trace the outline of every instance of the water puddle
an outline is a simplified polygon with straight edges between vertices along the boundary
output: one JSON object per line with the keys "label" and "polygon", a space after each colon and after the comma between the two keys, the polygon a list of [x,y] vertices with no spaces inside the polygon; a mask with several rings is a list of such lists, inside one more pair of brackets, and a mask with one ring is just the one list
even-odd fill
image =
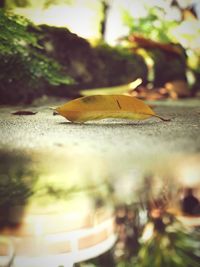
{"label": "water puddle", "polygon": [[[126,162],[120,165],[120,159],[114,155],[111,161],[93,154],[89,156],[82,153],[43,151],[31,151],[27,152],[18,150],[6,151],[0,150],[0,266],[21,267],[30,267],[89,266],[97,267],[106,266],[134,266],[148,267],[143,262],[148,259],[152,262],[151,266],[172,266],[167,254],[170,250],[180,267],[185,254],[191,266],[195,266],[200,254],[196,239],[199,235],[200,217],[200,167],[199,163],[200,155],[189,155],[184,157],[177,155],[167,158],[138,160],[127,157]],[[154,260],[157,256],[160,265],[154,265]],[[162,265],[168,261],[167,265]]]}

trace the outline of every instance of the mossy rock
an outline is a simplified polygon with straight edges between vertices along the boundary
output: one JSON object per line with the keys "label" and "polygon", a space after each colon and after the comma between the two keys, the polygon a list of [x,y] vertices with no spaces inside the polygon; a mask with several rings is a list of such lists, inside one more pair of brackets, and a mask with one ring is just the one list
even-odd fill
{"label": "mossy rock", "polygon": [[48,86],[55,86],[72,83],[72,79],[64,73],[61,66],[55,61],[42,54],[42,48],[38,44],[38,40],[37,35],[29,31],[30,22],[20,16],[8,14],[2,9],[0,9],[0,26],[2,29],[0,32],[0,67],[1,71],[0,76],[0,104],[6,104],[29,103],[35,98],[40,96],[45,93],[45,88]]}
{"label": "mossy rock", "polygon": [[[130,82],[140,77],[145,81],[147,78],[147,67],[142,57],[131,52],[127,49],[123,48],[114,48],[104,44],[98,45],[96,47],[92,47],[87,40],[84,39],[71,32],[65,28],[58,28],[45,25],[42,25],[38,28],[32,28],[31,31],[34,31],[39,37],[39,44],[44,48],[43,53],[48,56],[59,62],[67,73],[77,81],[78,84],[68,87],[75,91],[80,89],[93,88],[97,87],[117,85]],[[60,89],[60,94],[65,95],[65,89],[64,87],[62,93]]]}
{"label": "mossy rock", "polygon": [[[79,96],[79,90],[82,89],[116,85],[127,83],[140,77],[145,81],[147,74],[147,69],[143,59],[139,56],[133,54],[126,49],[118,48],[112,48],[106,45],[100,45],[96,47],[92,47],[89,42],[66,29],[48,26],[47,25],[35,26],[17,16],[9,16],[0,9],[0,25],[6,25],[0,35],[0,66],[1,70],[0,79],[0,104],[6,104],[31,103],[34,99],[43,95],[51,95],[69,97]],[[74,85],[73,80],[76,82]]]}
{"label": "mossy rock", "polygon": [[73,77],[76,82],[78,86],[72,86],[75,88],[79,87],[83,87],[87,85],[93,84],[94,78],[99,76],[100,63],[94,50],[86,40],[71,32],[66,28],[55,27],[44,25],[42,25],[38,28],[30,28],[30,32],[31,31],[37,34],[39,40],[39,44],[43,47],[43,53],[49,57],[51,57],[62,65],[66,73]]}
{"label": "mossy rock", "polygon": [[3,104],[29,103],[34,99],[42,95],[45,82],[43,79],[37,79],[37,81],[33,82],[33,78],[26,64],[26,62],[19,53],[11,55],[0,55],[0,69],[4,71],[2,71],[0,77],[0,92],[1,98],[0,103]]}
{"label": "mossy rock", "polygon": [[101,80],[99,85],[106,86],[112,86],[127,83],[132,81],[140,77],[144,83],[147,79],[148,70],[143,58],[139,55],[132,52],[125,48],[119,47],[114,48],[107,45],[98,45],[95,49],[99,59],[102,65],[101,74]]}
{"label": "mossy rock", "polygon": [[181,55],[175,55],[161,51],[157,49],[155,49],[155,50],[151,52],[152,58],[154,62],[153,73],[154,71],[154,78],[153,83],[155,87],[160,87],[165,85],[165,83],[177,80],[182,80],[187,81],[186,74],[187,67],[186,64],[186,59],[184,53]]}

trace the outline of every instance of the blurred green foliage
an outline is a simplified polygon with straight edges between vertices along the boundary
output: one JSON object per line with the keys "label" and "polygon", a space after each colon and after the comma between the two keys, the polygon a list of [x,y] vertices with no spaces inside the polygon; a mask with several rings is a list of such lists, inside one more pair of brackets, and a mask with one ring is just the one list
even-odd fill
{"label": "blurred green foliage", "polygon": [[[200,250],[199,239],[200,235],[199,231],[194,229],[189,231],[185,229],[181,223],[176,220],[175,216],[166,213],[158,218],[148,218],[148,220],[143,226],[139,218],[139,217],[134,218],[134,221],[130,222],[130,219],[126,218],[120,222],[121,230],[126,228],[126,240],[125,247],[120,246],[122,251],[124,251],[121,256],[117,256],[117,250],[119,250],[119,246],[117,245],[110,251],[96,258],[76,265],[76,267],[150,267],[199,267],[199,254]],[[144,238],[146,231],[148,238]],[[139,214],[141,210],[141,206],[139,211],[138,209]]]}
{"label": "blurred green foliage", "polygon": [[[194,233],[190,234],[181,229],[181,225],[175,225],[179,223],[171,220],[168,224],[163,224],[163,228],[162,233],[159,229],[155,229],[153,234],[151,238],[145,242],[141,243],[141,245],[137,256],[135,259],[133,258],[136,267],[148,267],[152,266],[157,267],[163,266],[168,267],[199,267],[199,258],[197,252],[199,249],[198,240]],[[162,220],[158,221],[154,221],[154,227],[159,224],[163,223]]]}
{"label": "blurred green foliage", "polygon": [[165,16],[165,10],[160,8],[158,10],[155,6],[154,8],[150,8],[149,7],[147,16],[144,17],[134,18],[133,17],[128,10],[125,10],[123,14],[123,18],[125,25],[129,26],[130,32],[131,33],[135,33],[142,34],[144,37],[149,38],[156,41],[168,43],[172,41],[172,39],[171,30],[178,25],[178,22],[174,20],[166,21]]}
{"label": "blurred green foliage", "polygon": [[75,1],[73,0],[35,0],[5,0],[5,7],[9,9],[12,8],[24,8],[32,6],[39,6],[45,9],[50,7],[52,5],[56,5],[65,3],[66,4],[71,4]]}
{"label": "blurred green foliage", "polygon": [[[178,3],[167,4],[163,1],[157,6],[153,6],[146,3],[145,7],[147,11],[145,16],[137,17],[133,17],[130,10],[124,10],[123,15],[123,20],[125,25],[128,26],[130,35],[135,34],[143,37],[148,40],[152,40],[164,44],[171,44],[182,50],[182,53],[178,56],[171,57],[161,49],[143,48],[148,52],[148,56],[153,60],[153,73],[151,82],[153,82],[154,86],[163,86],[166,82],[176,80],[187,80],[187,74],[188,72],[192,73],[194,82],[189,81],[193,92],[197,91],[200,87],[199,79],[200,67],[200,59],[198,44],[200,27],[199,21],[194,16],[190,10],[191,6],[189,4],[185,8],[181,8]],[[170,12],[174,12],[174,8],[176,8],[176,18],[171,16]],[[144,3],[140,4],[144,6]],[[149,71],[152,71],[150,67]]]}
{"label": "blurred green foliage", "polygon": [[[143,37],[147,40],[152,40],[162,44],[173,44],[174,39],[172,34],[172,30],[179,25],[179,22],[174,20],[166,20],[165,16],[166,14],[165,10],[161,8],[149,8],[146,17],[133,18],[129,11],[124,11],[124,20],[125,24],[129,27],[130,35],[135,34]],[[148,52],[148,56],[153,60],[153,69],[150,67],[149,72],[153,71],[152,77],[152,81],[155,87],[163,86],[167,82],[177,80],[187,80],[186,75],[186,64],[186,54],[184,49],[181,45],[177,43],[176,46],[183,53],[177,54],[172,54],[156,47],[141,47]],[[132,44],[139,48],[141,44],[133,43]]]}

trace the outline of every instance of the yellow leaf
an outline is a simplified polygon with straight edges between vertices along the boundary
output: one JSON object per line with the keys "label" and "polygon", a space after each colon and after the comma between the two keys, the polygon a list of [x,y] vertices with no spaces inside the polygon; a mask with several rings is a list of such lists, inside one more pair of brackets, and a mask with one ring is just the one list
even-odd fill
{"label": "yellow leaf", "polygon": [[56,108],[56,111],[70,121],[75,122],[85,122],[91,120],[97,120],[107,118],[118,118],[136,120],[143,120],[153,116],[157,117],[163,120],[166,120],[156,115],[152,109],[141,100],[134,97],[127,96],[121,95],[96,95],[94,96],[89,96],[78,98],[74,100],[68,102],[60,107]]}
{"label": "yellow leaf", "polygon": [[131,90],[133,90],[139,86],[142,82],[142,80],[143,79],[139,78],[134,81],[130,83],[122,85],[117,86],[105,87],[92,89],[82,90],[81,89],[80,94],[84,96],[99,95],[107,95],[120,94],[127,93]]}

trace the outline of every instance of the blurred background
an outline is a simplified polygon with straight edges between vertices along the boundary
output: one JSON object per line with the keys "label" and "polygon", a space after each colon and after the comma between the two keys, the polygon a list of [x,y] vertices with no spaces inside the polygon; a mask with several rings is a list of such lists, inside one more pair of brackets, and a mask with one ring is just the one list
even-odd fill
{"label": "blurred background", "polygon": [[[174,1],[170,0],[148,1],[128,0],[124,1],[116,0],[107,0],[101,1],[93,0],[58,0],[52,1],[6,0],[1,2],[1,25],[4,29],[1,33],[1,84],[0,88],[1,98],[1,103],[8,103],[31,102],[36,98],[47,95],[74,97],[82,95],[81,89],[103,88],[127,84],[133,81],[138,81],[132,86],[126,87],[123,92],[146,99],[160,99],[186,97],[193,97],[199,94],[200,66],[199,54],[200,40],[199,1],[192,0]],[[18,94],[12,94],[16,87]],[[21,69],[25,74],[22,78]],[[15,64],[15,70],[11,67]]]}

